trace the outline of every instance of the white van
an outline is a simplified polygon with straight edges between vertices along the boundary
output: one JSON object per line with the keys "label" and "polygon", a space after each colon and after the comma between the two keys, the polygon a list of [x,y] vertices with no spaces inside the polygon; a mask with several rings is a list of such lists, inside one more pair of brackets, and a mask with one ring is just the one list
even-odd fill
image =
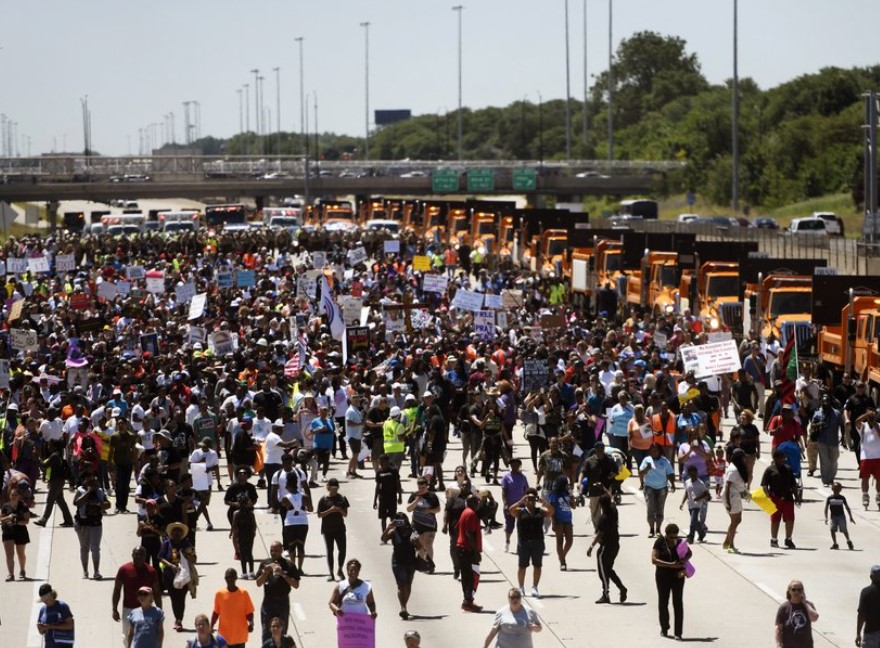
{"label": "white van", "polygon": [[814,212],[812,215],[813,218],[820,218],[826,222],[826,227],[830,235],[835,236],[840,236],[842,232],[839,218],[834,212]]}
{"label": "white van", "polygon": [[180,211],[159,212],[158,216],[161,232],[183,231],[197,231],[199,228],[199,221],[201,214],[196,210],[184,210]]}

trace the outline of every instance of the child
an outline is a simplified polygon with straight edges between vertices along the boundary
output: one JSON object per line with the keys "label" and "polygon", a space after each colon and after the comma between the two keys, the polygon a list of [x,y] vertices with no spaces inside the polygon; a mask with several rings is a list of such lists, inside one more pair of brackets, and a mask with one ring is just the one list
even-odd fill
{"label": "child", "polygon": [[832,486],[832,494],[826,499],[825,512],[825,523],[828,524],[829,514],[829,509],[831,514],[831,521],[830,530],[833,543],[830,549],[835,550],[839,548],[836,538],[836,532],[839,531],[846,537],[848,547],[851,551],[854,547],[848,532],[846,516],[848,514],[850,521],[855,524],[853,517],[845,496],[841,495],[842,486],[839,482],[835,482]]}
{"label": "child", "polygon": [[[388,456],[384,454],[379,457],[379,466],[375,478],[376,485],[374,492],[373,508],[378,511],[378,515],[383,531],[387,528],[389,519],[394,519],[397,513],[397,505],[402,502],[402,488],[398,470],[392,467]],[[388,541],[383,540],[383,544]]]}
{"label": "child", "polygon": [[714,477],[716,497],[720,497],[723,489],[723,480],[727,465],[727,461],[725,455],[725,449],[723,445],[717,444],[715,448],[715,454],[713,462],[710,466],[710,474]]}
{"label": "child", "polygon": [[686,540],[692,544],[696,533],[699,537],[699,542],[704,542],[707,531],[705,520],[708,504],[711,499],[711,494],[705,483],[699,479],[696,466],[690,466],[688,470],[685,482],[685,493],[680,506],[680,511],[687,501],[690,517],[690,529]]}

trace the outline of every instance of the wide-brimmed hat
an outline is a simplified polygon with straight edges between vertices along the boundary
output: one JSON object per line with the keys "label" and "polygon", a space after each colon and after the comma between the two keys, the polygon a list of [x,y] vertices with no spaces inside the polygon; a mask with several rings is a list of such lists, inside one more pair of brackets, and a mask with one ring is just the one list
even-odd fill
{"label": "wide-brimmed hat", "polygon": [[166,534],[170,537],[172,534],[172,532],[178,529],[182,530],[184,538],[189,534],[189,528],[186,524],[179,522],[175,522],[170,524],[166,528]]}

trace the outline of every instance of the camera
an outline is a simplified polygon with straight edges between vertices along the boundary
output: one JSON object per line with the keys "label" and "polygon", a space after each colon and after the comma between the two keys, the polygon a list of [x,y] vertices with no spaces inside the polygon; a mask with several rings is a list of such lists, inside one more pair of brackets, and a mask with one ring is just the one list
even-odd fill
{"label": "camera", "polygon": [[400,519],[396,519],[395,521],[394,519],[394,525],[397,527],[403,527],[404,525],[404,520]]}

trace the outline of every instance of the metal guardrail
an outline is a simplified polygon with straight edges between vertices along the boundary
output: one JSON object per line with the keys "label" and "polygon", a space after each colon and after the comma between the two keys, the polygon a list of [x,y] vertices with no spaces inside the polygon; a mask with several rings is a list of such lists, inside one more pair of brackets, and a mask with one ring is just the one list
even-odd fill
{"label": "metal guardrail", "polygon": [[[54,177],[81,175],[107,176],[133,174],[156,176],[168,174],[227,174],[260,175],[268,173],[284,173],[295,177],[304,175],[304,156],[235,156],[167,155],[107,157],[103,156],[53,156],[0,158],[0,174],[11,176],[19,175],[50,179]],[[429,173],[438,169],[456,169],[463,172],[470,168],[492,168],[502,172],[520,168],[533,168],[549,174],[572,175],[583,171],[610,174],[641,174],[667,171],[683,167],[685,163],[677,161],[625,161],[589,160],[553,161],[527,160],[452,160],[430,161],[425,160],[371,161],[317,161],[309,159],[309,168],[331,171],[335,176],[348,171],[353,175],[398,175],[415,172]]]}

